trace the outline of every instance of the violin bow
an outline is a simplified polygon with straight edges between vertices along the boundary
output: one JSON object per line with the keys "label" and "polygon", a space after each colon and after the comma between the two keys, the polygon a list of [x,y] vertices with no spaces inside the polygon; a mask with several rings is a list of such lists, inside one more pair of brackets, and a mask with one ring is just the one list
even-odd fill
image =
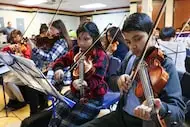
{"label": "violin bow", "polygon": [[[163,0],[162,5],[157,17],[152,29],[151,30],[149,33],[149,35],[144,47],[143,52],[140,57],[140,59],[137,65],[136,66],[136,70],[135,71],[131,73],[130,78],[131,76],[131,83],[132,81],[133,82],[136,76],[141,64],[142,63],[148,48],[148,44],[152,36],[154,31],[155,31],[157,26],[158,26],[160,20],[166,6],[167,0]],[[129,85],[129,89],[132,85],[132,83]]]}
{"label": "violin bow", "polygon": [[40,9],[38,8],[35,14],[31,20],[29,24],[23,34],[23,38],[24,36],[26,33],[26,32],[29,28],[32,23],[39,12]]}
{"label": "violin bow", "polygon": [[180,38],[180,36],[184,30],[186,26],[190,21],[190,18],[189,18],[179,33],[178,36],[175,37],[174,42],[176,41],[179,36]]}
{"label": "violin bow", "polygon": [[52,27],[53,20],[54,20],[56,15],[58,14],[59,10],[60,7],[63,1],[64,0],[60,0],[59,4],[54,15],[53,16],[51,20],[47,31],[46,34],[47,36],[47,34],[50,30],[51,25]]}

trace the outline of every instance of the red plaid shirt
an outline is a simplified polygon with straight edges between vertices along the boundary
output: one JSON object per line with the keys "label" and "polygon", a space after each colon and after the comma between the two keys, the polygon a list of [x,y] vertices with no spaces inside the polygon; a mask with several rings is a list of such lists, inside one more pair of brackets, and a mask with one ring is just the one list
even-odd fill
{"label": "red plaid shirt", "polygon": [[[104,79],[106,74],[108,63],[108,58],[105,52],[101,49],[94,49],[91,51],[93,55],[93,59],[92,64],[93,62],[93,66],[95,69],[95,73],[91,74],[86,77],[84,77],[84,80],[87,82],[89,90],[88,91],[87,90],[85,94],[87,98],[92,98],[103,97],[105,93],[106,95],[107,89],[107,84]],[[75,49],[71,50],[66,54],[58,59],[53,63],[53,70],[55,70],[69,66],[71,66],[74,62],[74,57],[78,52],[74,51],[76,50]],[[78,91],[74,88],[72,84],[71,85],[71,90],[73,93],[77,93]]]}

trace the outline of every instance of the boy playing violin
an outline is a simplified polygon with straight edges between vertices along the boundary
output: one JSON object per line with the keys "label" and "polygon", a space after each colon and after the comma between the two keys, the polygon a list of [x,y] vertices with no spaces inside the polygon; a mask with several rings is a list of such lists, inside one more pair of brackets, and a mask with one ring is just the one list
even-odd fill
{"label": "boy playing violin", "polygon": [[[154,127],[155,125],[151,118],[151,108],[146,105],[145,99],[139,98],[136,95],[134,90],[136,87],[137,82],[133,81],[131,89],[128,89],[128,85],[131,83],[130,74],[134,65],[137,64],[138,59],[143,52],[144,47],[148,37],[148,35],[151,30],[153,26],[152,21],[149,16],[143,13],[134,13],[127,18],[124,23],[122,30],[126,41],[126,45],[128,45],[132,53],[131,58],[127,55],[123,62],[121,67],[116,74],[110,77],[110,83],[117,84],[120,91],[123,95],[118,104],[117,110],[99,119],[96,119],[81,126],[83,127],[97,127],[112,126],[117,127],[115,126],[124,127]],[[156,110],[158,114],[166,124],[167,127],[173,126],[182,126],[184,119],[184,113],[185,105],[182,99],[181,89],[179,79],[174,65],[171,59],[166,56],[165,55],[164,60],[161,64],[162,66],[168,74],[169,78],[166,83],[165,86],[158,95],[157,98],[153,99]],[[156,49],[153,43],[149,42],[148,47],[147,53],[155,51],[151,49]],[[147,57],[149,54],[146,54]]]}
{"label": "boy playing violin", "polygon": [[[73,108],[70,108],[65,102],[61,102],[57,105],[56,110],[56,116],[51,118],[49,125],[49,127],[62,126],[68,127],[80,125],[95,118],[98,114],[99,113],[99,109],[98,107],[102,105],[103,101],[103,96],[106,94],[107,90],[107,85],[105,81],[104,80],[106,73],[108,61],[107,62],[108,59],[106,54],[101,47],[101,43],[99,40],[90,51],[85,55],[85,59],[88,64],[92,64],[92,66],[90,70],[92,69],[91,73],[85,72],[84,77],[84,81],[81,82],[81,78],[80,80],[79,77],[76,77],[77,73],[74,69],[73,72],[73,78],[75,78],[76,79],[72,81],[71,87],[71,91],[70,92],[66,94],[66,96],[77,103]],[[78,46],[71,50],[65,55],[60,58],[56,60],[52,67],[55,72],[55,80],[59,81],[63,77],[64,73],[62,69],[65,67],[72,65],[79,57],[77,59],[77,56],[81,56],[78,54],[82,53],[88,49],[95,41],[99,36],[99,31],[96,25],[92,22],[88,22],[81,25],[79,27],[77,31],[77,36],[78,36],[77,40]],[[83,88],[84,88],[84,93],[85,94],[81,95],[80,91]],[[82,86],[80,85],[84,86],[86,87],[81,87]],[[79,75],[80,72],[77,74]]]}

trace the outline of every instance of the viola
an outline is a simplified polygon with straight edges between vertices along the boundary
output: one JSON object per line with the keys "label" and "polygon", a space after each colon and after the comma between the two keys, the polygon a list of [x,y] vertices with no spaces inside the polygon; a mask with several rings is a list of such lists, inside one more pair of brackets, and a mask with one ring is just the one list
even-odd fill
{"label": "viola", "polygon": [[14,54],[21,56],[23,55],[23,51],[24,53],[27,49],[27,43],[28,39],[27,38],[23,38],[20,42],[16,44],[12,44],[11,47]]}
{"label": "viola", "polygon": [[51,49],[56,41],[60,39],[60,37],[58,36],[53,36],[55,37],[50,36],[46,36],[42,37],[40,35],[36,37],[36,45],[39,49],[40,48],[44,50],[48,50]]}
{"label": "viola", "polygon": [[[161,65],[161,64],[164,60],[164,53],[159,49],[155,48],[145,59],[146,64],[150,79],[152,86],[153,92],[156,97],[158,97],[158,96],[167,83],[168,79],[169,79],[169,75],[168,74],[165,70]],[[135,93],[137,97],[143,97],[144,93],[142,86],[142,85],[141,81],[137,79],[138,81],[137,86],[135,90]]]}
{"label": "viola", "polygon": [[[94,73],[95,73],[95,67],[93,67],[93,62],[92,64],[93,58],[92,52],[90,52],[85,55],[87,56],[85,56],[83,61],[84,65],[84,75],[85,79],[88,79],[90,76],[91,75]],[[73,75],[75,79],[78,79],[79,77],[80,72],[79,65],[76,65],[78,66],[74,68],[73,71]],[[74,62],[75,62],[80,58],[81,52],[80,52],[76,54],[74,58]]]}
{"label": "viola", "polygon": [[108,54],[113,54],[117,49],[118,44],[119,46],[119,42],[115,41],[117,42],[110,43],[107,48],[106,51]]}

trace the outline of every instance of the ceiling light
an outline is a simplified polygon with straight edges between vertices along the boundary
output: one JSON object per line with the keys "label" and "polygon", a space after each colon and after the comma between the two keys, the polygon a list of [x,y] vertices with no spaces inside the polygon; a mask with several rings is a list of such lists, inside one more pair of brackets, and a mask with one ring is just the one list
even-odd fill
{"label": "ceiling light", "polygon": [[35,5],[47,2],[47,0],[23,0],[25,1],[18,2],[19,4],[26,5]]}
{"label": "ceiling light", "polygon": [[107,5],[100,3],[92,3],[94,4],[81,5],[80,8],[89,9],[93,9],[100,8],[108,6]]}

